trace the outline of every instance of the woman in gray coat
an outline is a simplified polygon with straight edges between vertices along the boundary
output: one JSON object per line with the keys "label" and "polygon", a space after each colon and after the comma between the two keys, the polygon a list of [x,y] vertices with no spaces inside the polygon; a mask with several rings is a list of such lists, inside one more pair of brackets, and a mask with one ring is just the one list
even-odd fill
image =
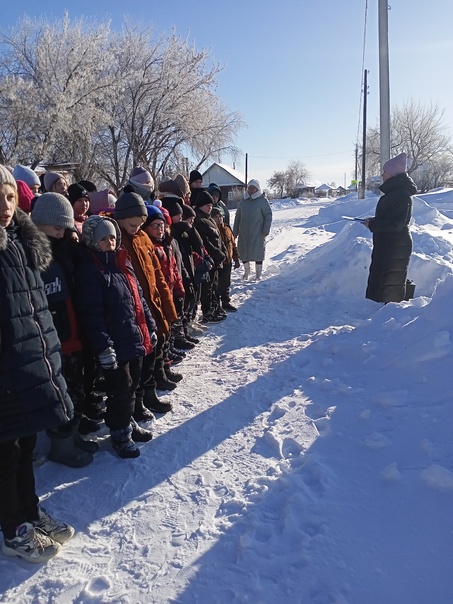
{"label": "woman in gray coat", "polygon": [[265,248],[266,238],[270,231],[272,220],[272,211],[270,205],[257,180],[250,180],[247,187],[247,191],[237,210],[234,222],[233,231],[234,236],[238,238],[238,249],[239,255],[244,265],[244,273],[243,277],[246,281],[250,274],[250,261],[255,261],[256,278],[258,281],[261,277],[263,261],[265,257]]}

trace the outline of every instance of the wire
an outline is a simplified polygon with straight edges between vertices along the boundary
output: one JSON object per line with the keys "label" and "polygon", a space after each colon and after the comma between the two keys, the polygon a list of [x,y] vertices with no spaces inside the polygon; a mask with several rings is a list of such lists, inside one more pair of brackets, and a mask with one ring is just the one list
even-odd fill
{"label": "wire", "polygon": [[[302,155],[296,157],[300,158],[326,157],[335,155],[339,155],[350,154],[350,149],[346,151],[325,154],[311,155]],[[248,158],[263,159],[294,159],[294,156],[256,156],[248,154]]]}
{"label": "wire", "polygon": [[366,41],[367,33],[367,27],[368,5],[368,0],[365,0],[364,30],[363,35],[362,65],[361,72],[361,88],[359,106],[358,125],[357,129],[356,144],[358,147],[360,129],[362,114],[362,109],[363,95],[367,93],[367,91],[364,91],[364,82],[365,58]]}

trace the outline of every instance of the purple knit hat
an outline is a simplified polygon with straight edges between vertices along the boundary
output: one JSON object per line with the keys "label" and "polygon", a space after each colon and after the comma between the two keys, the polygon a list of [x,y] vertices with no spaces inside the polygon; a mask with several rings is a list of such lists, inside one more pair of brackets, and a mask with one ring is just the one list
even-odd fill
{"label": "purple knit hat", "polygon": [[390,177],[392,177],[406,172],[407,168],[407,154],[403,152],[400,154],[384,163],[383,172]]}

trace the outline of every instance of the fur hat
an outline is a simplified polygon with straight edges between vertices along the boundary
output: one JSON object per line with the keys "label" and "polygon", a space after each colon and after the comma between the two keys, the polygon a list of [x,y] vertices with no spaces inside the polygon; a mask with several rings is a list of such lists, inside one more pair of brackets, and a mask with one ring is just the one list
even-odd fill
{"label": "fur hat", "polygon": [[115,219],[122,219],[142,216],[147,217],[148,215],[147,208],[141,196],[136,193],[128,192],[122,194],[118,199],[115,205],[115,211],[114,215]]}
{"label": "fur hat", "polygon": [[31,190],[28,184],[20,180],[16,180],[17,185],[18,199],[18,205],[24,212],[29,213],[31,212],[31,204],[32,200],[35,196]]}
{"label": "fur hat", "polygon": [[383,166],[383,172],[390,177],[392,177],[406,172],[407,168],[407,154],[403,152],[395,157],[386,161]]}
{"label": "fur hat", "polygon": [[17,164],[14,168],[13,173],[14,179],[22,181],[28,185],[29,187],[37,185],[41,187],[41,183],[37,174],[32,169],[27,167],[20,164]]}
{"label": "fur hat", "polygon": [[138,166],[131,171],[130,180],[134,182],[138,183],[142,185],[147,183],[153,191],[154,187],[154,181],[149,171],[142,167]]}
{"label": "fur hat", "polygon": [[17,189],[17,185],[15,180],[12,174],[5,166],[0,164],[0,185],[7,184],[11,185],[16,191]]}
{"label": "fur hat", "polygon": [[65,178],[62,175],[56,172],[46,172],[43,177],[44,186],[46,190],[46,191],[50,191],[51,188],[55,182],[61,178]]}
{"label": "fur hat", "polygon": [[187,220],[189,218],[195,218],[196,216],[196,214],[192,207],[186,204],[184,204],[183,209],[183,220]]}
{"label": "fur hat", "polygon": [[258,190],[260,190],[261,189],[259,181],[255,179],[253,179],[248,182],[247,187],[253,186],[254,187]]}
{"label": "fur hat", "polygon": [[32,210],[31,217],[33,221],[36,225],[50,225],[58,227],[70,229],[74,227],[74,214],[72,206],[66,197],[57,193],[47,192],[36,199]]}
{"label": "fur hat", "polygon": [[159,191],[165,193],[170,193],[180,198],[184,198],[184,194],[175,180],[171,180],[162,181],[159,185]]}
{"label": "fur hat", "polygon": [[178,186],[183,194],[183,197],[189,194],[190,194],[190,188],[189,184],[187,180],[182,174],[178,174],[174,179],[175,182]]}
{"label": "fur hat", "polygon": [[214,205],[214,202],[212,197],[208,192],[204,190],[201,190],[195,198],[193,204],[196,208],[198,208],[207,204],[211,204]]}
{"label": "fur hat", "polygon": [[83,186],[78,183],[72,183],[68,188],[68,198],[72,206],[78,199],[85,198],[89,200],[89,195],[87,190]]}
{"label": "fur hat", "polygon": [[189,184],[191,184],[196,181],[199,180],[203,181],[202,180],[202,176],[199,171],[195,170],[194,170],[190,172],[189,179]]}

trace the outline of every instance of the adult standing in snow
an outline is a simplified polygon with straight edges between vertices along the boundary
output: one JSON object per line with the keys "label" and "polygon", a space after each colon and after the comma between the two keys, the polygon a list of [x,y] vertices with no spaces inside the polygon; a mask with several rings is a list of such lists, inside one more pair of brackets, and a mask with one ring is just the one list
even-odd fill
{"label": "adult standing in snow", "polygon": [[412,196],[417,190],[416,185],[406,172],[407,166],[407,153],[402,153],[387,161],[383,167],[383,183],[379,189],[385,194],[379,199],[374,217],[365,219],[362,223],[368,227],[373,234],[373,248],[366,297],[377,302],[401,302],[405,297],[407,272],[412,250],[412,240],[409,230],[412,208]]}
{"label": "adult standing in snow", "polygon": [[272,211],[269,203],[265,195],[261,190],[259,181],[253,179],[249,181],[246,192],[236,212],[233,229],[234,236],[238,238],[238,249],[239,255],[244,265],[244,273],[243,277],[246,281],[250,274],[250,261],[255,261],[256,279],[260,280],[262,272],[262,266],[265,256],[265,248],[266,238],[269,234],[272,221]]}
{"label": "adult standing in snow", "polygon": [[50,242],[44,233],[40,233],[27,215],[17,207],[17,186],[12,174],[0,164],[0,525],[4,540],[2,550],[5,555],[21,557],[31,562],[44,562],[58,553],[60,546],[74,535],[74,529],[65,523],[57,522],[41,507],[36,493],[33,466],[33,453],[37,432],[71,421],[73,409],[61,371],[60,345],[48,306],[40,271],[45,270],[50,264],[52,257]]}

